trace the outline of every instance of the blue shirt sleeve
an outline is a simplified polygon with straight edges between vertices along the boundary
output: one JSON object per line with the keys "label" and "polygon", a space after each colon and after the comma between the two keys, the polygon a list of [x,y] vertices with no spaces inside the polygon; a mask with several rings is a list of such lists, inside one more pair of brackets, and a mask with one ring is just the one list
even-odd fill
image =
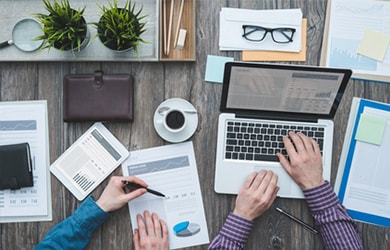
{"label": "blue shirt sleeve", "polygon": [[35,248],[35,250],[46,249],[82,249],[86,247],[95,229],[97,228],[108,218],[109,214],[104,211],[97,205],[92,196],[88,197],[72,215],[51,229],[45,237]]}

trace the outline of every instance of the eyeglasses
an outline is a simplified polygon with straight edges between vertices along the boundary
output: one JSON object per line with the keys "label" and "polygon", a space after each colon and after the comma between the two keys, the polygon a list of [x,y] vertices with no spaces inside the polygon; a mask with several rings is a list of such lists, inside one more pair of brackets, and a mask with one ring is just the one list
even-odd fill
{"label": "eyeglasses", "polygon": [[247,40],[257,42],[263,41],[267,34],[267,33],[271,33],[271,36],[274,42],[279,43],[288,43],[293,42],[293,36],[296,30],[293,28],[288,28],[284,27],[278,28],[267,28],[259,26],[247,25],[243,25],[242,27],[244,32],[242,36],[243,37]]}

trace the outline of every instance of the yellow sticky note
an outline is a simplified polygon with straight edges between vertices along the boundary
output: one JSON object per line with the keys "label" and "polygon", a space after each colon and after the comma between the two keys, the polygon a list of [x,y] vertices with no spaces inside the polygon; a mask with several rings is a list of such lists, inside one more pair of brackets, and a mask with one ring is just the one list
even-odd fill
{"label": "yellow sticky note", "polygon": [[381,145],[384,132],[386,125],[386,119],[382,117],[372,115],[364,114],[365,113],[361,114],[356,134],[355,139],[361,141],[374,144],[377,145]]}
{"label": "yellow sticky note", "polygon": [[390,42],[390,36],[374,30],[367,29],[364,33],[363,37],[358,48],[357,53],[371,58],[381,62],[383,61],[388,47]]}

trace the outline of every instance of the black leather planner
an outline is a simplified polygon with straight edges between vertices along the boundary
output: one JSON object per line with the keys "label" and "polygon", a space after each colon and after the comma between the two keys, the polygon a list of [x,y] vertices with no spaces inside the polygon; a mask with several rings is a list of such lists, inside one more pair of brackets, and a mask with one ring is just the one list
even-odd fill
{"label": "black leather planner", "polygon": [[19,189],[23,187],[29,187],[33,186],[33,175],[30,148],[28,143],[22,143],[20,144],[4,145],[0,146],[0,190],[9,189],[14,190]]}

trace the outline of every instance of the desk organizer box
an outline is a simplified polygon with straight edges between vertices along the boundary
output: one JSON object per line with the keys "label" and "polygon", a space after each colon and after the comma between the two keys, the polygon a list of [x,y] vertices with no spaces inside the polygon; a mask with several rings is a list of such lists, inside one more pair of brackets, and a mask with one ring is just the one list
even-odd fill
{"label": "desk organizer box", "polygon": [[[61,51],[54,49],[45,49],[32,52],[24,52],[20,50],[15,46],[10,46],[0,49],[0,61],[108,61],[195,61],[195,0],[184,0],[180,28],[187,31],[184,48],[176,49],[172,48],[170,54],[166,55],[161,54],[160,50],[161,46],[161,28],[163,27],[160,23],[162,19],[161,14],[163,1],[169,7],[172,0],[131,0],[135,5],[137,10],[142,7],[142,11],[146,16],[146,31],[142,36],[147,43],[141,44],[138,48],[139,54],[137,55],[133,50],[125,52],[115,52],[105,47],[96,36],[96,28],[90,23],[97,22],[101,14],[99,5],[108,5],[107,0],[88,0],[82,1],[70,0],[71,7],[77,9],[86,6],[84,14],[92,38],[88,46],[83,49],[79,52]],[[11,39],[13,26],[20,20],[26,18],[34,18],[34,13],[44,13],[44,6],[42,0],[2,0],[0,3],[0,22],[2,23],[3,31],[0,35],[0,41],[6,41]],[[174,7],[172,25],[172,40],[176,30],[179,12],[181,4],[181,0],[175,0]],[[123,6],[126,0],[118,0],[118,6]]]}

